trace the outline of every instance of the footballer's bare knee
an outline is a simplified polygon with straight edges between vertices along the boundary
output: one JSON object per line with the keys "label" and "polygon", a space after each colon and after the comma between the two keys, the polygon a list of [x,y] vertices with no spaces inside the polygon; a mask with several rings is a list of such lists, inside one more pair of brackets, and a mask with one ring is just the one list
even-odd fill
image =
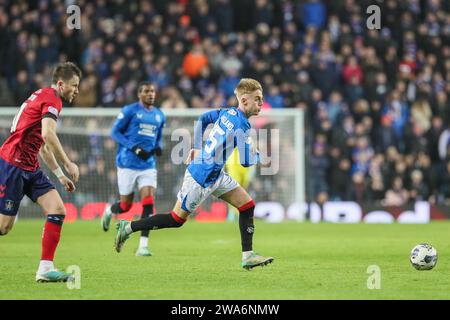
{"label": "footballer's bare knee", "polygon": [[50,214],[60,215],[64,215],[66,214],[66,210],[65,209],[64,204],[59,194],[56,190],[55,191],[54,189],[49,192],[43,195],[37,199],[37,202],[41,207],[45,213]]}
{"label": "footballer's bare knee", "polygon": [[57,203],[49,205],[48,205],[44,208],[44,212],[48,213],[46,214],[59,215],[66,215],[66,210],[63,203]]}
{"label": "footballer's bare knee", "polygon": [[236,208],[240,208],[240,207],[249,203],[253,201],[251,197],[246,190],[240,186],[220,196],[219,198],[225,201]]}
{"label": "footballer's bare knee", "polygon": [[54,214],[64,215],[65,216],[66,214],[66,210],[64,204],[62,201],[62,200],[55,203],[55,207],[53,212],[52,213],[54,212]]}
{"label": "footballer's bare knee", "polygon": [[11,230],[14,224],[15,218],[15,216],[9,216],[0,214],[0,235],[4,235],[8,234]]}
{"label": "footballer's bare knee", "polygon": [[55,210],[50,212],[53,214],[66,216],[64,215],[66,215],[66,211],[64,205],[56,207],[55,206]]}
{"label": "footballer's bare knee", "polygon": [[0,225],[0,236],[2,236],[8,234],[9,232],[12,228],[12,226],[10,225]]}

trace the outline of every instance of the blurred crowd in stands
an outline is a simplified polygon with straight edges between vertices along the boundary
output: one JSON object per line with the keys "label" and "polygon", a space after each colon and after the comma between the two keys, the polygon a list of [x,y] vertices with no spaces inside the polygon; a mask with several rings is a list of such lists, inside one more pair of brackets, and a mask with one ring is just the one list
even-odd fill
{"label": "blurred crowd in stands", "polygon": [[[17,106],[35,89],[48,85],[52,67],[59,61],[71,60],[79,64],[84,73],[75,107],[120,107],[136,99],[137,84],[142,80],[153,81],[158,87],[157,104],[162,108],[196,108],[236,105],[233,90],[241,77],[252,77],[262,82],[265,92],[265,109],[300,108],[306,112],[307,179],[308,199],[317,201],[338,200],[374,201],[387,206],[403,205],[420,200],[428,200],[436,204],[450,204],[450,1],[442,0],[227,0],[75,1],[0,1],[0,75],[6,82]],[[66,7],[73,3],[81,7],[81,30],[68,29]],[[370,4],[379,6],[381,14],[381,29],[369,30],[366,24]]]}

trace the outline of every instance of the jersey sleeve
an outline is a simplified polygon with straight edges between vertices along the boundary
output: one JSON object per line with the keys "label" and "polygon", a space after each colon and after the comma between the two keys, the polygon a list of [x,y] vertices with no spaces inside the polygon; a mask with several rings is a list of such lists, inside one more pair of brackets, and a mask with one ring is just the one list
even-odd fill
{"label": "jersey sleeve", "polygon": [[163,119],[161,124],[159,128],[158,129],[156,143],[156,147],[159,147],[162,151],[163,147],[163,138],[162,140],[163,134],[163,129],[165,125],[166,121],[166,119],[165,115],[162,115],[162,119]]}
{"label": "jersey sleeve", "polygon": [[237,145],[240,157],[240,163],[243,167],[247,167],[252,166],[256,164],[260,161],[260,155],[256,147],[255,142],[252,138],[250,134],[250,130],[244,125],[242,129],[241,127],[235,135],[236,142],[234,143]]}
{"label": "jersey sleeve", "polygon": [[196,149],[200,149],[202,148],[203,140],[203,135],[205,131],[209,124],[216,122],[219,117],[221,111],[222,110],[218,109],[217,110],[213,110],[205,113],[200,116],[194,128],[194,139],[193,148]]}
{"label": "jersey sleeve", "polygon": [[116,119],[112,127],[111,132],[111,137],[119,144],[131,150],[136,146],[135,144],[125,137],[124,133],[131,120],[133,116],[132,110],[128,107],[124,107],[119,114]]}
{"label": "jersey sleeve", "polygon": [[49,100],[43,102],[41,112],[42,118],[46,118],[48,117],[53,119],[56,121],[58,118],[62,108],[62,103],[56,99],[47,99]]}
{"label": "jersey sleeve", "polygon": [[256,164],[260,161],[260,156],[259,152],[253,150],[254,146],[251,144],[255,143],[251,140],[251,137],[248,137],[247,140],[244,145],[243,156],[240,152],[240,159],[244,160],[241,160],[241,164],[243,167],[247,167],[252,166]]}

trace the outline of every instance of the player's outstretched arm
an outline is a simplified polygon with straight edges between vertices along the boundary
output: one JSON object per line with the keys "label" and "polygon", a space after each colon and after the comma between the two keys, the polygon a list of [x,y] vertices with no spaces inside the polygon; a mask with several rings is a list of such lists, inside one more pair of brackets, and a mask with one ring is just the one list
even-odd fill
{"label": "player's outstretched arm", "polygon": [[251,137],[247,137],[246,139],[244,135],[237,137],[238,141],[237,145],[238,147],[239,155],[240,153],[241,164],[243,167],[247,167],[252,166],[256,164],[261,161],[260,154],[260,153],[255,143]]}
{"label": "player's outstretched arm", "polygon": [[39,153],[41,157],[49,169],[53,172],[60,182],[65,188],[65,190],[71,192],[75,191],[75,186],[73,182],[68,178],[65,176],[63,172],[59,166],[53,153],[51,152],[46,144],[43,144],[41,148]]}
{"label": "player's outstretched arm", "polygon": [[242,153],[240,155],[240,159],[244,159],[244,161],[240,164],[244,167],[249,167],[258,164],[262,167],[267,168],[271,166],[271,159],[267,157],[265,153],[260,152],[260,151],[257,147],[255,141],[254,143],[253,139],[249,139],[248,143],[246,142],[245,146],[243,149]]}
{"label": "player's outstretched arm", "polygon": [[78,181],[79,175],[79,171],[78,166],[69,159],[62,146],[56,134],[56,121],[53,119],[49,117],[42,119],[42,135],[44,142],[48,148],[53,154],[56,160],[60,163],[62,163],[65,169],[75,183]]}

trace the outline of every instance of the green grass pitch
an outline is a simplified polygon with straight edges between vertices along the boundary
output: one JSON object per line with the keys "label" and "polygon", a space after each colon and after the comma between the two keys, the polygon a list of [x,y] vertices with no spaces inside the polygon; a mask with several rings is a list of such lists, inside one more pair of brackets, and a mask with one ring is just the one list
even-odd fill
{"label": "green grass pitch", "polygon": [[[19,220],[9,235],[0,237],[0,299],[209,299],[267,300],[289,299],[450,299],[450,222],[435,222],[425,225],[387,225],[308,223],[287,222],[273,225],[257,220],[254,242],[255,249],[262,254],[274,256],[275,261],[268,266],[247,271],[240,267],[240,238],[237,224],[223,223],[202,223],[190,221],[181,229],[158,230],[150,232],[150,245],[154,257],[135,257],[134,253],[139,240],[139,234],[135,234],[126,242],[122,252],[118,255],[113,248],[115,232],[112,227],[108,234],[102,231],[98,220],[66,223],[63,229],[62,237],[56,256],[56,266],[63,270],[70,265],[78,265],[81,271],[81,289],[69,289],[65,283],[38,284],[33,280],[40,253],[43,220]],[[437,248],[439,259],[436,267],[430,271],[417,271],[409,264],[409,254],[413,246],[422,242],[429,242]],[[380,289],[367,289],[368,278],[373,274],[366,272],[371,264],[380,267]]]}

